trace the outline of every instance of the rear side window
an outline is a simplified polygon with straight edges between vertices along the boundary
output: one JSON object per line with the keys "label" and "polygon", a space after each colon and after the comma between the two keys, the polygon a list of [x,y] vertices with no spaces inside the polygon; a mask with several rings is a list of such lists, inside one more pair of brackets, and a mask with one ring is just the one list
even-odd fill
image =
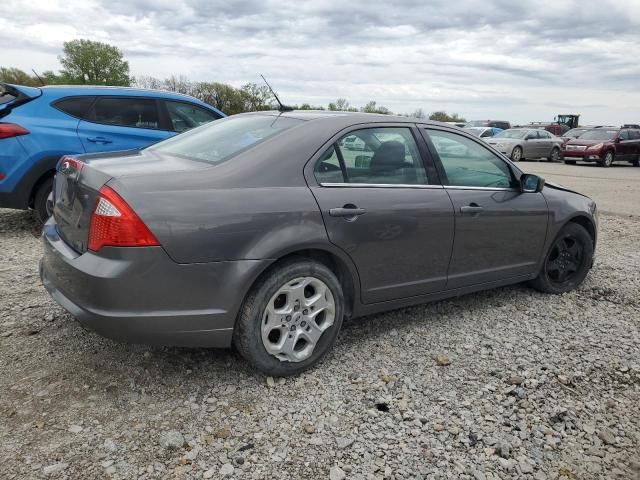
{"label": "rear side window", "polygon": [[219,116],[203,108],[188,103],[182,102],[165,101],[171,124],[173,131],[182,132],[220,118]]}
{"label": "rear side window", "polygon": [[[317,162],[315,166],[314,173],[318,183],[344,183],[344,178],[339,158],[335,147],[332,145],[322,156]],[[347,139],[348,142],[353,142],[353,139]]]}
{"label": "rear side window", "polygon": [[71,116],[82,119],[86,118],[90,108],[96,98],[92,96],[77,96],[75,97],[67,97],[57,101],[52,104],[55,108]]}
{"label": "rear side window", "polygon": [[157,105],[156,101],[152,99],[133,97],[119,98],[103,97],[97,99],[94,106],[92,120],[98,123],[112,125],[150,129],[160,129]]}
{"label": "rear side window", "polygon": [[382,128],[370,128],[353,131],[336,142],[336,147],[343,164],[348,183],[369,184],[416,185],[426,183],[426,178],[417,145],[410,129],[403,127],[386,127]]}
{"label": "rear side window", "polygon": [[629,131],[630,139],[635,140],[639,140],[640,138],[640,130],[631,130]]}
{"label": "rear side window", "polygon": [[203,161],[213,164],[218,164],[248,149],[253,147],[275,135],[303,123],[303,120],[283,116],[261,115],[249,115],[247,116],[228,117],[182,134],[161,142],[148,148],[153,151],[190,159]]}

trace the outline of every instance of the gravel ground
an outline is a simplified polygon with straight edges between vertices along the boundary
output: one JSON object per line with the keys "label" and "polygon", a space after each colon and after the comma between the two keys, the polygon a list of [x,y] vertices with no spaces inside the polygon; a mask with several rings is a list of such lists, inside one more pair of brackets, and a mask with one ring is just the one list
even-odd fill
{"label": "gravel ground", "polygon": [[45,294],[36,272],[40,249],[36,226],[26,212],[0,211],[0,462],[3,478],[114,478],[396,479],[419,478],[485,479],[508,478],[545,479],[640,478],[640,250],[640,219],[603,216],[597,264],[579,291],[561,296],[545,296],[520,285],[347,322],[333,354],[319,367],[294,379],[274,380],[253,372],[234,352],[121,345],[86,332]]}

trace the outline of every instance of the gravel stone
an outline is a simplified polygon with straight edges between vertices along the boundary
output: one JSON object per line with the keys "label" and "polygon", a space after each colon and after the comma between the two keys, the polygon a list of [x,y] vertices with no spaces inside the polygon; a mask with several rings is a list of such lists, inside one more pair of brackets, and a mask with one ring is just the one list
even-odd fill
{"label": "gravel stone", "polygon": [[[28,212],[0,210],[0,366],[0,438],[7,439],[0,451],[3,478],[223,479],[330,478],[334,468],[353,480],[500,480],[510,478],[563,480],[612,478],[635,479],[640,472],[640,411],[637,407],[640,377],[640,218],[602,215],[595,266],[579,290],[558,296],[540,294],[521,284],[345,322],[334,351],[316,368],[287,380],[268,378],[252,369],[232,351],[154,347],[118,343],[86,331],[49,297],[39,282],[38,269],[41,248],[38,229]],[[449,361],[444,369],[434,355],[445,355]]]}
{"label": "gravel stone", "polygon": [[338,466],[334,466],[330,468],[329,479],[332,480],[344,480],[346,477],[346,473]]}
{"label": "gravel stone", "polygon": [[186,443],[184,437],[180,432],[176,431],[170,431],[166,432],[163,432],[160,436],[159,442],[161,447],[171,450],[175,450],[183,447]]}
{"label": "gravel stone", "polygon": [[225,463],[220,469],[220,474],[223,478],[227,478],[232,476],[235,470],[232,464],[228,463]]}

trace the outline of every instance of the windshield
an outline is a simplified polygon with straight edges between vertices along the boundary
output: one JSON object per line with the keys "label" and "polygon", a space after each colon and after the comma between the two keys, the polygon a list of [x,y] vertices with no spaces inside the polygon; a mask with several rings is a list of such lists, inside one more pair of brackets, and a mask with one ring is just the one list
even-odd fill
{"label": "windshield", "polygon": [[509,130],[505,130],[497,134],[492,138],[507,138],[520,139],[525,137],[525,136],[528,132],[528,130],[521,130],[511,129]]}
{"label": "windshield", "polygon": [[282,116],[260,115],[230,117],[212,122],[147,148],[154,151],[190,159],[201,160],[214,164],[218,164],[264,141],[270,137],[304,122],[303,120]]}
{"label": "windshield", "polygon": [[615,138],[618,132],[617,130],[611,130],[595,129],[586,132],[579,137],[580,139],[585,140],[611,140]]}
{"label": "windshield", "polygon": [[588,131],[588,129],[571,129],[564,134],[563,137],[572,138],[577,138],[581,136],[584,133]]}

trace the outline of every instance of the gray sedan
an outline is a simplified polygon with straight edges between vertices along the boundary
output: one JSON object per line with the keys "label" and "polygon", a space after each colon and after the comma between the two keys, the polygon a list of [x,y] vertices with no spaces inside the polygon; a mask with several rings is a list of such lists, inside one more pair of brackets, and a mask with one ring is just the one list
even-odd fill
{"label": "gray sedan", "polygon": [[[253,366],[270,375],[293,375],[319,362],[335,343],[343,320],[525,281],[542,292],[561,293],[577,288],[591,269],[597,233],[596,206],[591,199],[522,171],[479,138],[445,124],[393,116],[320,112],[262,112],[228,117],[141,150],[61,158],[55,179],[53,215],[43,229],[44,256],[39,269],[43,283],[53,298],[84,325],[108,337],[126,341],[169,345],[236,348]],[[354,135],[364,148],[350,150]]]}
{"label": "gray sedan", "polygon": [[491,145],[499,151],[506,155],[514,161],[518,161],[528,159],[534,159],[543,157],[550,161],[560,161],[561,157],[560,150],[563,141],[546,130],[540,129],[512,128],[499,133],[492,138],[485,140]]}

